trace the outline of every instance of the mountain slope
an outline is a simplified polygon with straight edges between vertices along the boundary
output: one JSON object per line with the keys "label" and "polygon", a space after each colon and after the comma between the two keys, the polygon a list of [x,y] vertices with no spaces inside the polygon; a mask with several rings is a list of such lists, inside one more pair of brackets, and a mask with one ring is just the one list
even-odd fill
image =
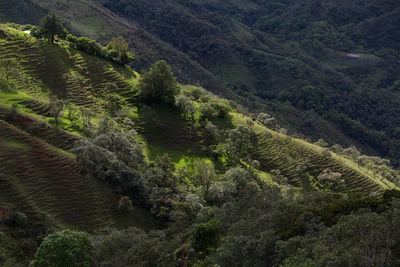
{"label": "mountain slope", "polygon": [[[30,245],[19,250],[11,246],[12,258],[19,260],[30,258],[42,236],[56,228],[67,228],[84,230],[90,232],[106,226],[124,227],[135,226],[146,229],[159,227],[158,223],[148,211],[136,205],[134,211],[124,218],[116,211],[122,193],[113,191],[108,185],[92,176],[83,174],[78,167],[75,156],[69,152],[76,142],[84,139],[72,125],[64,125],[64,130],[48,124],[52,115],[48,95],[57,95],[77,106],[96,112],[99,108],[92,95],[76,81],[64,77],[87,63],[88,73],[93,80],[98,76],[102,79],[96,82],[96,93],[100,93],[105,83],[109,81],[117,83],[120,87],[119,93],[124,94],[130,87],[130,83],[111,67],[107,61],[91,56],[63,49],[32,38],[28,35],[10,28],[0,26],[1,37],[0,42],[0,60],[15,59],[18,63],[18,74],[13,74],[12,78],[16,85],[16,91],[3,92],[3,86],[0,95],[0,214],[1,220],[0,229],[2,236],[0,243],[0,251],[5,251],[6,255],[1,254],[1,263],[8,258],[7,254],[9,244],[22,244],[26,239]],[[27,215],[27,225],[20,226],[4,223],[8,217],[13,216],[18,212]],[[13,105],[18,108],[13,111]]]}
{"label": "mountain slope", "polygon": [[[177,167],[193,168],[194,161],[201,159],[212,163],[221,174],[230,166],[220,157],[215,157],[210,145],[219,145],[202,128],[176,108],[169,106],[146,106],[137,99],[139,74],[130,69],[79,51],[72,49],[67,42],[52,45],[22,32],[5,26],[0,26],[0,60],[13,59],[18,63],[11,77],[16,89],[0,93],[0,181],[2,193],[0,197],[0,215],[3,221],[21,211],[27,216],[28,222],[24,227],[30,231],[24,234],[20,232],[18,227],[2,224],[0,230],[6,234],[6,240],[0,246],[14,256],[6,256],[22,259],[36,249],[35,244],[15,256],[11,242],[38,238],[52,227],[67,227],[91,231],[106,226],[124,227],[134,225],[145,229],[161,227],[144,208],[136,207],[130,215],[121,217],[116,211],[120,193],[113,192],[110,186],[90,175],[84,175],[79,169],[74,155],[68,152],[76,142],[87,138],[86,133],[81,126],[81,119],[69,119],[63,115],[57,125],[53,116],[51,95],[68,102],[70,107],[92,113],[92,133],[104,117],[110,114],[108,109],[109,83],[116,84],[115,92],[126,101],[128,110],[127,116],[133,120],[135,129],[140,134],[138,138],[145,146],[148,161],[168,153]],[[301,191],[326,190],[327,185],[317,177],[327,169],[335,173],[340,173],[345,185],[336,191],[347,193],[358,193],[365,196],[382,194],[385,190],[399,188],[380,175],[356,164],[348,159],[306,142],[268,129],[252,119],[232,109],[227,116],[215,121],[223,133],[244,124],[252,133],[251,157],[260,161],[260,167],[257,171],[260,175],[261,183],[272,184],[271,175],[277,169],[286,177],[291,185]],[[182,93],[192,90],[202,92],[194,102],[194,106],[221,105],[230,106],[229,102],[199,88],[191,86],[181,86]],[[300,172],[296,170],[300,163],[306,163],[306,169]]]}
{"label": "mountain slope", "polygon": [[[45,10],[55,9],[64,19],[69,30],[75,33],[92,37],[105,42],[113,35],[122,34],[129,40],[130,46],[137,54],[135,66],[137,70],[143,70],[159,59],[166,59],[172,66],[179,79],[185,83],[198,84],[240,102],[254,111],[267,111],[275,115],[288,130],[314,139],[325,138],[330,144],[339,143],[346,146],[355,144],[366,152],[388,157],[398,165],[398,148],[400,143],[395,128],[399,122],[397,114],[400,98],[397,91],[393,89],[398,78],[396,74],[400,71],[399,57],[395,50],[397,37],[396,23],[397,1],[387,0],[382,3],[372,0],[366,1],[273,1],[266,3],[262,1],[140,1],[73,1],[58,5],[51,1],[31,1]],[[374,114],[369,115],[371,103],[380,107]],[[348,53],[359,53],[362,57],[354,59],[347,58]]]}

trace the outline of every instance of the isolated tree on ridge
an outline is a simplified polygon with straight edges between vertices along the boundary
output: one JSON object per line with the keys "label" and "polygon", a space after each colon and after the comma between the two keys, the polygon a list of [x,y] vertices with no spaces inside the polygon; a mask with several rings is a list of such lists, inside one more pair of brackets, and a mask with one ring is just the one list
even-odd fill
{"label": "isolated tree on ridge", "polygon": [[60,35],[64,32],[64,28],[60,19],[55,13],[50,13],[50,14],[43,18],[41,22],[40,27],[41,32],[45,35],[47,39],[50,39],[50,41],[53,45],[55,35]]}

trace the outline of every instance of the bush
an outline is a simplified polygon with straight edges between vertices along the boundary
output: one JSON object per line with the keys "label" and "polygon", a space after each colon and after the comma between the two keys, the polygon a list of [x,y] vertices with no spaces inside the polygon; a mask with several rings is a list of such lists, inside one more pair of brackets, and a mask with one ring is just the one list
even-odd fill
{"label": "bush", "polygon": [[76,44],[78,50],[84,51],[89,54],[97,56],[102,56],[102,50],[103,52],[101,45],[99,44],[95,41],[85,37],[81,37],[77,39]]}
{"label": "bush", "polygon": [[123,198],[122,196],[118,204],[118,210],[121,212],[125,213],[133,210],[133,206],[132,202],[129,197],[125,196]]}

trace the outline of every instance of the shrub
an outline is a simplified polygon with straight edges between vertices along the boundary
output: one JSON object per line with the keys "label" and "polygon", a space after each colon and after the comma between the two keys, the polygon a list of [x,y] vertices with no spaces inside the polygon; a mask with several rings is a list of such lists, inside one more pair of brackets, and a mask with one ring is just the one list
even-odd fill
{"label": "shrub", "polygon": [[133,210],[133,206],[132,202],[129,197],[125,196],[123,198],[122,196],[118,204],[118,210],[121,212],[125,213]]}

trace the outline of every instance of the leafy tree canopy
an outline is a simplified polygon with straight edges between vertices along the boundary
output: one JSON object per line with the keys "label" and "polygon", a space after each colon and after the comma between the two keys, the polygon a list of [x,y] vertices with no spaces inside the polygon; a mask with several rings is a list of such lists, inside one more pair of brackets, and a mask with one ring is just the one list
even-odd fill
{"label": "leafy tree canopy", "polygon": [[87,267],[91,266],[92,262],[93,246],[87,234],[82,232],[76,232],[67,230],[57,233],[48,235],[43,241],[35,255],[35,259],[31,264],[32,267],[46,267],[50,266],[57,267],[68,267],[72,266],[79,267]]}
{"label": "leafy tree canopy", "polygon": [[140,82],[141,94],[144,100],[148,102],[154,101],[168,103],[173,105],[176,96],[178,92],[178,88],[176,80],[168,64],[163,60],[157,62],[151,67],[150,71],[142,75]]}
{"label": "leafy tree canopy", "polygon": [[41,32],[45,35],[45,37],[51,41],[51,43],[54,43],[54,39],[55,35],[59,35],[63,34],[65,29],[64,28],[60,19],[55,13],[52,13],[43,18],[41,22],[40,27]]}

